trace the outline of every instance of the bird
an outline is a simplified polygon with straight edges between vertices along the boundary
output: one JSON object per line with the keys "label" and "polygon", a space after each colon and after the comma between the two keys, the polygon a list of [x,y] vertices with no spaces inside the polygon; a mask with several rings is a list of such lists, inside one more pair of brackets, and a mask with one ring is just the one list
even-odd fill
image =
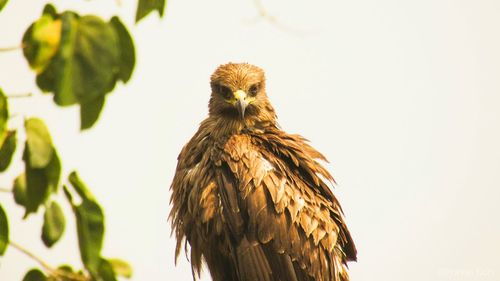
{"label": "bird", "polygon": [[213,281],[349,281],[348,262],[357,260],[357,250],[346,224],[344,214],[339,202],[330,188],[336,181],[321,162],[327,162],[325,156],[312,147],[307,139],[299,135],[286,133],[278,124],[276,113],[267,95],[265,73],[260,67],[246,63],[226,63],[218,67],[210,78],[211,93],[208,105],[208,117],[201,122],[198,130],[181,151],[177,159],[176,171],[170,187],[170,198],[171,210],[169,216],[172,232],[176,239],[175,261],[183,248],[191,265],[193,280],[200,278],[202,269],[205,263]]}

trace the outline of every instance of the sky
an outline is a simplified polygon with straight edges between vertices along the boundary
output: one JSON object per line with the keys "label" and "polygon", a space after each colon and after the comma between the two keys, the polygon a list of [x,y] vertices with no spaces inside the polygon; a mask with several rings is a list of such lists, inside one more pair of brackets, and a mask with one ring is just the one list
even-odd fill
{"label": "sky", "polygon": [[[131,81],[110,94],[99,122],[90,131],[80,132],[77,107],[61,108],[54,106],[49,95],[42,95],[36,88],[34,77],[20,51],[0,53],[0,86],[7,94],[34,92],[33,98],[11,100],[11,112],[45,119],[63,162],[65,174],[76,168],[106,211],[106,233],[103,254],[108,257],[122,257],[134,266],[134,280],[191,280],[190,266],[184,257],[174,266],[174,242],[167,219],[169,209],[169,188],[175,169],[177,155],[206,116],[210,91],[208,78],[218,65],[228,62],[250,62],[266,70],[268,94],[284,130],[303,135],[331,161],[329,168],[339,184],[334,189],[345,211],[347,222],[358,249],[358,262],[349,264],[352,280],[500,281],[500,203],[500,31],[500,1],[434,0],[410,1],[390,0],[314,1],[280,0],[262,2],[268,13],[277,19],[277,24],[260,18],[254,0],[168,1],[165,17],[150,16],[138,25],[133,24],[136,1],[58,1],[53,2],[58,10],[73,9],[83,14],[94,13],[107,18],[119,14],[135,37],[137,64]],[[10,214],[12,238],[55,265],[68,260],[76,266],[80,265],[73,220],[69,220],[65,237],[48,252],[39,239],[43,216],[41,212],[22,223],[23,212],[7,194],[0,194],[0,201]],[[0,16],[0,48],[18,45],[25,30],[41,13],[45,1],[11,0]],[[0,262],[0,281],[18,281],[35,263],[12,248]],[[0,186],[8,187],[22,168],[19,150],[16,162],[6,174],[0,175]],[[11,127],[22,127],[22,117],[11,121]],[[211,280],[206,272],[200,280]]]}

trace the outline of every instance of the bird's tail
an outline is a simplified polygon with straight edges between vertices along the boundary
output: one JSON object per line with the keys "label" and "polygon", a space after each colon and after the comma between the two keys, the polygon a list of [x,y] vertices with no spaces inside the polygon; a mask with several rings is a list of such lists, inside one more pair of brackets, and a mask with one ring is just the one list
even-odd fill
{"label": "bird's tail", "polygon": [[337,245],[334,250],[336,252],[335,257],[335,281],[349,281],[350,279],[349,277],[347,265],[345,260],[343,251],[340,249],[339,245]]}

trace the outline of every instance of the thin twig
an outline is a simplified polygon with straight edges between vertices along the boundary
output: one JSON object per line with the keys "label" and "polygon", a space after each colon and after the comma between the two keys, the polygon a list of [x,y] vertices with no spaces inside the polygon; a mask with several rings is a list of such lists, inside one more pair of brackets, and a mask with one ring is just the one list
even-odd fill
{"label": "thin twig", "polygon": [[0,52],[5,52],[18,50],[23,48],[23,46],[21,45],[17,45],[19,46],[4,47],[0,47]]}
{"label": "thin twig", "polygon": [[51,273],[55,273],[57,271],[56,269],[52,267],[40,258],[35,255],[25,248],[13,241],[9,241],[9,243],[10,245],[26,255],[31,258],[37,262],[46,270]]}
{"label": "thin twig", "polygon": [[33,94],[31,93],[25,93],[21,94],[17,94],[7,95],[7,98],[28,98],[33,96]]}
{"label": "thin twig", "polygon": [[37,256],[31,252],[27,249],[15,242],[9,241],[10,246],[18,250],[34,260],[42,266],[45,270],[50,275],[58,280],[69,280],[82,281],[86,281],[89,279],[84,276],[77,274],[54,268]]}
{"label": "thin twig", "polygon": [[259,14],[259,17],[269,22],[280,29],[284,30],[285,31],[294,33],[297,35],[303,35],[304,32],[291,27],[283,24],[274,16],[269,13],[264,6],[262,2],[262,0],[253,0],[257,10]]}
{"label": "thin twig", "polygon": [[254,0],[255,5],[258,11],[260,16],[274,23],[278,22],[277,21],[275,17],[268,13],[263,4],[261,0]]}
{"label": "thin twig", "polygon": [[13,192],[12,191],[12,189],[6,188],[4,188],[0,187],[0,192],[9,193]]}

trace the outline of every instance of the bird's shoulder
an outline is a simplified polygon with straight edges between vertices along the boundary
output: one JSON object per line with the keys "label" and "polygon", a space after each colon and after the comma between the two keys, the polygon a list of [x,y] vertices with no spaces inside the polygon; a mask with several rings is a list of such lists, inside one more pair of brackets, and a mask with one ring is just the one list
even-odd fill
{"label": "bird's shoulder", "polygon": [[[239,161],[257,161],[257,164],[266,165],[270,164],[283,173],[305,173],[310,176],[306,179],[311,181],[311,185],[318,186],[322,184],[321,176],[324,180],[334,182],[333,176],[317,161],[319,160],[327,162],[325,156],[311,146],[305,138],[300,135],[287,133],[276,126],[271,126],[264,129],[242,131],[241,133],[232,135],[220,140],[216,146],[221,152],[216,152],[227,159],[228,155],[232,160]],[[244,163],[248,166],[255,166],[256,162],[252,164]]]}

